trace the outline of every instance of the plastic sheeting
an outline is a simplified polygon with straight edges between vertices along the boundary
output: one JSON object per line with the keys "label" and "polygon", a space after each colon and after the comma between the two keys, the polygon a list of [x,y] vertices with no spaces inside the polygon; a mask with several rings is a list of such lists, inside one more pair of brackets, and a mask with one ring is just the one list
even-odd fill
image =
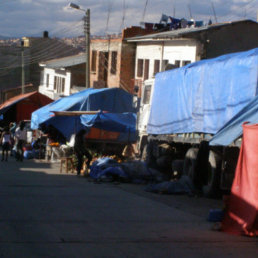
{"label": "plastic sheeting", "polygon": [[147,127],[148,134],[161,134],[184,133],[198,132],[214,134],[257,95],[258,65],[258,48],[249,51],[225,55],[213,59],[205,60],[190,64],[181,68],[159,73],[156,76],[149,121]]}
{"label": "plastic sheeting", "polygon": [[238,113],[228,122],[218,131],[210,141],[209,144],[212,145],[221,145],[226,146],[230,144],[237,139],[243,134],[243,131],[242,124],[247,121],[251,123],[258,123],[258,96],[256,96],[253,100]]}
{"label": "plastic sheeting", "polygon": [[82,124],[88,128],[93,127],[106,130],[109,131],[119,132],[123,132],[135,134],[136,132],[136,114],[134,113],[105,113],[99,112],[99,113],[92,115],[83,115],[80,117],[81,121]]}
{"label": "plastic sheeting", "polygon": [[258,161],[257,157],[258,149],[258,124],[253,125],[243,124],[243,140],[235,173],[235,176],[231,190],[231,194],[229,200],[226,213],[222,223],[222,230],[231,233],[240,235],[240,234],[252,236],[258,236]]}
{"label": "plastic sheeting", "polygon": [[75,124],[79,125],[78,118],[70,117],[65,118],[60,116],[61,117],[53,117],[53,113],[50,111],[95,111],[100,110],[112,112],[116,113],[129,112],[134,112],[135,110],[132,105],[133,101],[133,96],[125,91],[121,89],[117,88],[113,88],[97,89],[90,88],[72,95],[59,99],[48,105],[43,107],[32,113],[31,120],[31,125],[32,129],[38,129],[41,124],[45,123],[50,124],[57,128],[57,129],[62,128],[63,135],[66,135],[66,129],[70,131],[70,127],[74,127]]}
{"label": "plastic sheeting", "polygon": [[117,139],[115,140],[118,142],[135,142],[137,138],[136,131],[136,114],[134,113],[104,113],[100,112],[94,115],[82,115],[80,116],[81,124],[79,127],[81,128],[81,125],[85,127],[89,129],[92,127],[97,128],[108,131],[114,132],[118,132],[120,133]]}

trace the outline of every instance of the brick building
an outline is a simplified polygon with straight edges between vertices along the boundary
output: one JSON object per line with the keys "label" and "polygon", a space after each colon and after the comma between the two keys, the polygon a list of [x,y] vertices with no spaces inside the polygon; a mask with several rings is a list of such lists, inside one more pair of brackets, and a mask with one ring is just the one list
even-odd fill
{"label": "brick building", "polygon": [[110,87],[117,87],[125,89],[129,92],[133,92],[133,84],[135,60],[135,53],[136,47],[134,43],[129,43],[124,38],[151,33],[139,27],[131,27],[123,30],[122,34],[117,36],[110,36],[99,38],[93,38],[91,39],[90,78],[90,83],[91,87],[97,88]]}

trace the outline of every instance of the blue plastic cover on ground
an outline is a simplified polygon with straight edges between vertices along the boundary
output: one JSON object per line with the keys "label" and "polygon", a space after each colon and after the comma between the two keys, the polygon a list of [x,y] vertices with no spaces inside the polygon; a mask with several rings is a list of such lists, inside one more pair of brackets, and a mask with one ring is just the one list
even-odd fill
{"label": "blue plastic cover on ground", "polygon": [[225,55],[213,59],[205,60],[190,64],[181,68],[159,73],[156,76],[149,121],[147,127],[148,134],[161,134],[184,133],[198,132],[214,134],[257,95],[258,65],[258,48],[249,51]]}
{"label": "blue plastic cover on ground", "polygon": [[31,121],[31,125],[32,129],[38,129],[42,123],[50,124],[57,128],[57,129],[62,128],[62,132],[66,137],[66,129],[70,132],[76,123],[79,127],[80,122],[76,121],[80,119],[73,117],[53,117],[53,113],[50,111],[95,111],[100,110],[112,112],[116,113],[129,112],[135,112],[132,104],[133,102],[133,96],[127,92],[121,89],[117,88],[112,88],[96,89],[90,88],[72,95],[57,100],[52,103],[41,108],[32,113]]}
{"label": "blue plastic cover on ground", "polygon": [[219,130],[210,141],[209,144],[212,145],[221,145],[226,146],[230,144],[237,139],[243,134],[243,129],[242,125],[244,122],[248,122],[256,124],[258,123],[258,96],[256,96],[253,100],[238,113]]}

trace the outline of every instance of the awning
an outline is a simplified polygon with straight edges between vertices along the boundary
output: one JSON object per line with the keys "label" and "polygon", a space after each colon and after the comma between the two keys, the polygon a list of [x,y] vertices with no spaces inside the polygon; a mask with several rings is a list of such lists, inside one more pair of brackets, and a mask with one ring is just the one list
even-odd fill
{"label": "awning", "polygon": [[37,94],[37,91],[33,91],[35,92],[32,92],[24,94],[19,95],[9,99],[0,105],[0,114],[3,114],[10,109],[13,105],[18,103],[19,102],[35,94],[36,92]]}
{"label": "awning", "polygon": [[[98,89],[90,88],[71,95],[57,100],[52,103],[41,108],[32,113],[31,119],[31,123],[32,129],[38,129],[42,123],[51,123],[55,127],[59,126],[60,119],[57,117],[53,117],[53,111],[59,112],[68,111],[90,111],[103,110],[114,113],[135,112],[135,108],[133,108],[133,95],[119,88],[108,88]],[[66,117],[66,122],[69,123],[68,117]],[[65,127],[70,125],[66,124],[65,123]]]}

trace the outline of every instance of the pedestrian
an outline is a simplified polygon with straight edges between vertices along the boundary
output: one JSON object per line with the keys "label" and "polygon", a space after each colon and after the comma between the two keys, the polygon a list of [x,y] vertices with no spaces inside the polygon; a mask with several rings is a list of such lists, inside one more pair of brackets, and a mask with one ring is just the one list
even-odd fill
{"label": "pedestrian", "polygon": [[15,136],[16,124],[15,122],[11,122],[9,125],[9,128],[11,136],[11,142],[10,147],[11,153],[10,151],[10,156],[13,156],[13,148],[15,143],[14,140]]}
{"label": "pedestrian", "polygon": [[11,142],[11,135],[8,127],[6,127],[2,133],[1,135],[1,139],[0,141],[2,145],[2,157],[1,161],[8,161],[8,151],[10,150]]}
{"label": "pedestrian", "polygon": [[25,122],[23,121],[21,121],[15,132],[15,136],[17,143],[17,149],[16,160],[22,162],[23,160],[23,148],[26,143],[27,139],[27,132],[25,128]]}
{"label": "pedestrian", "polygon": [[84,160],[84,156],[86,156],[87,160],[86,162],[87,168],[88,170],[92,159],[92,155],[90,153],[87,149],[86,145],[86,141],[85,134],[86,136],[86,131],[82,129],[77,133],[75,137],[74,150],[75,154],[77,158],[77,175],[80,175]]}

